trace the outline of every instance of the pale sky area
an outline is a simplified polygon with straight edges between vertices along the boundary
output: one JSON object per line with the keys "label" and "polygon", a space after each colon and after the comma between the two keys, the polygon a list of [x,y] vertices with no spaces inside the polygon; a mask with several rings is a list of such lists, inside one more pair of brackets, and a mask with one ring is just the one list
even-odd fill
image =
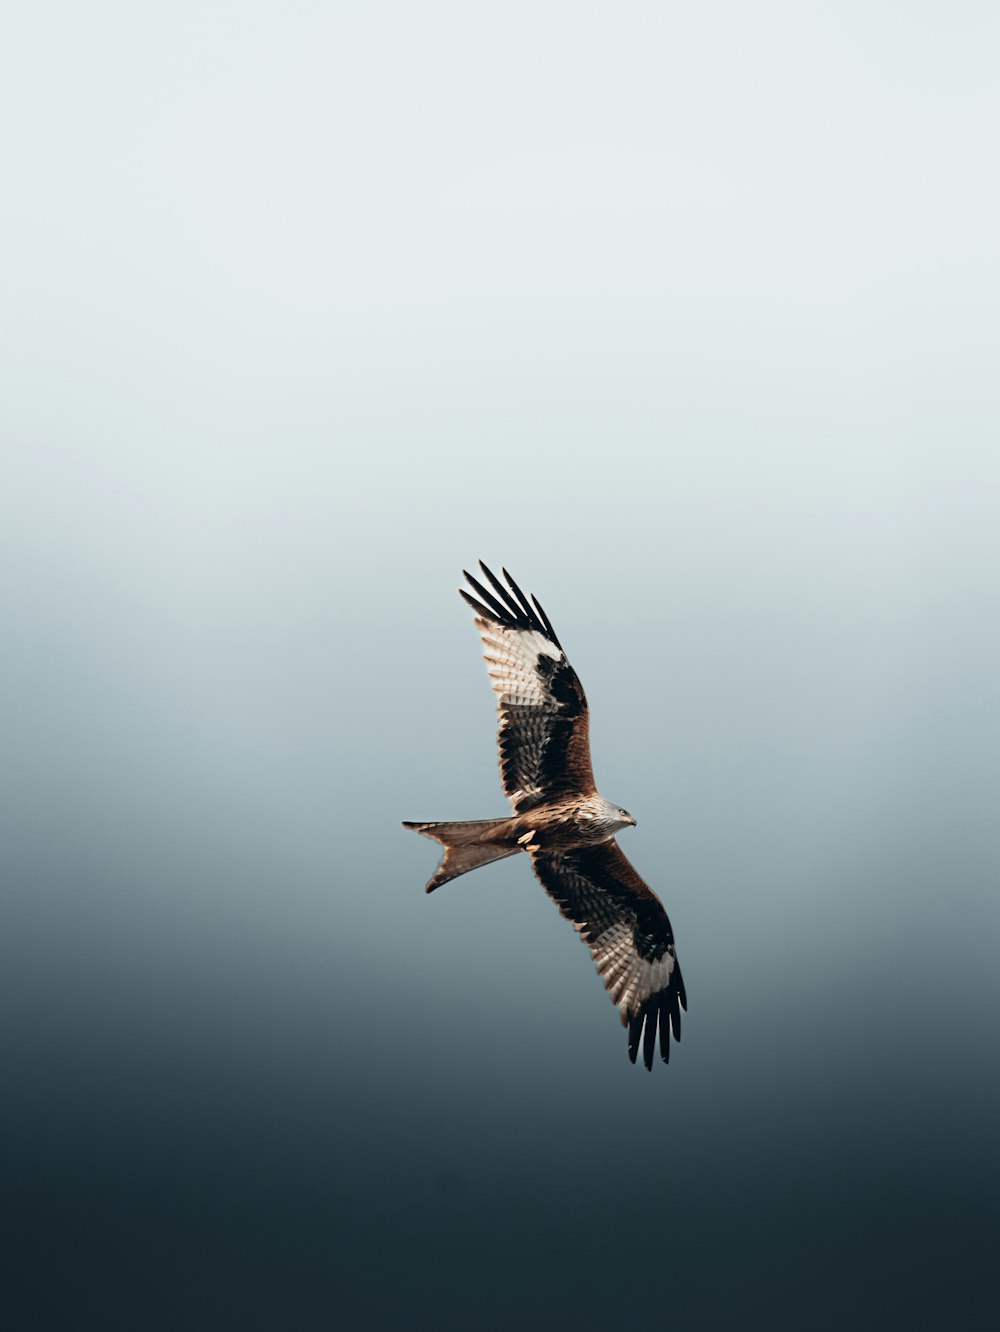
{"label": "pale sky area", "polygon": [[[1000,236],[1000,12],[987,3],[537,3],[30,4],[5,17],[0,32],[0,686],[3,702],[0,814],[7,921],[0,950],[11,1232],[62,1281],[33,1284],[31,1326],[264,1327],[605,1328],[612,1319],[683,1328],[978,1326],[997,1198],[998,678]],[[538,594],[587,689],[599,786],[638,818],[621,845],[669,910],[692,1007],[670,1069],[636,1070],[591,961],[518,857],[424,896],[435,853],[399,820],[501,816],[491,697],[458,581],[480,555]]]}

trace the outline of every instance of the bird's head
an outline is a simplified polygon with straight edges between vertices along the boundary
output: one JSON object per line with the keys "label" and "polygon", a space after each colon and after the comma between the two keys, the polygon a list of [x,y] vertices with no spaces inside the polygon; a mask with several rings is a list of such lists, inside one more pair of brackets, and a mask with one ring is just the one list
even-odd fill
{"label": "bird's head", "polygon": [[626,826],[636,826],[636,820],[628,811],[607,801],[603,801],[602,822],[615,833]]}

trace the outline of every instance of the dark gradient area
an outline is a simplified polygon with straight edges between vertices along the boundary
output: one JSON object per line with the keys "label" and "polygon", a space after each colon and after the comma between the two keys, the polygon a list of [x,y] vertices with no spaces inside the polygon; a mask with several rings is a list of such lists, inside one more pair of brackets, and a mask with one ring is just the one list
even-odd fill
{"label": "dark gradient area", "polygon": [[[862,688],[838,712],[829,644],[814,652],[804,629],[746,649],[763,669],[745,713],[723,702],[735,740],[704,730],[716,687],[704,636],[675,654],[673,702],[658,698],[645,661],[623,660],[638,678],[627,700],[602,681],[600,617],[558,617],[598,717],[597,765],[636,809],[640,827],[622,844],[668,902],[692,1000],[681,1047],[650,1075],[627,1064],[624,1035],[582,948],[518,859],[423,895],[434,851],[396,826],[396,815],[500,813],[488,693],[465,610],[445,584],[430,628],[413,628],[415,687],[432,695],[420,716],[369,677],[363,699],[383,709],[377,737],[400,727],[393,763],[355,727],[355,710],[329,705],[351,687],[349,672],[328,673],[344,619],[318,629],[311,683],[289,716],[280,703],[304,645],[280,647],[270,703],[251,721],[217,689],[188,696],[184,744],[158,720],[178,683],[156,670],[132,693],[102,699],[55,672],[46,689],[50,714],[63,704],[61,764],[47,763],[48,799],[32,796],[30,763],[8,802],[8,929],[3,946],[5,1250],[18,1326],[59,1327],[84,1317],[106,1327],[399,1325],[419,1327],[604,1326],[622,1314],[698,1327],[876,1327],[978,1321],[994,1259],[997,1215],[996,906],[994,833],[972,804],[977,769],[942,768],[936,719],[905,725],[912,694],[865,704]],[[397,629],[373,616],[366,638],[375,660],[388,659]],[[642,735],[651,705],[673,737],[662,755]],[[792,649],[801,677],[781,719],[786,681],[777,663]],[[966,721],[964,763],[975,760],[974,700],[955,710]],[[747,756],[767,731],[767,763]],[[967,798],[944,804],[941,779]]]}

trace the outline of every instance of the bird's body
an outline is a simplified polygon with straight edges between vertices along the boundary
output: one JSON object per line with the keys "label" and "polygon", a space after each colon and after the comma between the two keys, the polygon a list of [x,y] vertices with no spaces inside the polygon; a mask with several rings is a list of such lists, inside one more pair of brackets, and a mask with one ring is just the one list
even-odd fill
{"label": "bird's body", "polygon": [[652,1068],[658,1028],[661,1058],[668,1062],[670,1029],[680,1039],[680,1011],[687,1003],[668,918],[656,896],[639,877],[614,840],[617,832],[636,823],[630,814],[597,794],[590,761],[588,708],[583,689],[539,603],[526,598],[504,569],[507,588],[482,564],[493,592],[465,573],[478,598],[460,591],[475,611],[492,685],[498,696],[500,769],[514,812],[512,818],[446,823],[407,823],[403,825],[440,842],[446,850],[437,871],[427,885],[428,892],[477,867],[524,851],[530,855],[536,876],[588,946],[629,1034],[629,1055],[634,1063],[642,1037],[645,1067]]}
{"label": "bird's body", "polygon": [[610,805],[596,794],[575,799],[564,797],[538,806],[528,813],[512,820],[518,840],[529,852],[540,851],[550,853],[598,844],[612,839],[618,830],[631,824],[631,820],[620,820],[617,807]]}

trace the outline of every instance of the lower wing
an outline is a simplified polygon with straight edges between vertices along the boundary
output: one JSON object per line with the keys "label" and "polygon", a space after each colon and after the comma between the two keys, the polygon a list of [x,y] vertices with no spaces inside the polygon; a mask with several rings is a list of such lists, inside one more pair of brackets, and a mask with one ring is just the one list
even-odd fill
{"label": "lower wing", "polygon": [[544,887],[587,945],[628,1033],[629,1058],[635,1063],[641,1040],[645,1067],[651,1070],[658,1037],[661,1059],[668,1063],[670,1031],[678,1042],[681,1030],[680,1011],[687,1008],[686,994],[676,954],[670,922],[658,898],[641,879],[614,840],[556,855],[532,853],[533,869]]}

